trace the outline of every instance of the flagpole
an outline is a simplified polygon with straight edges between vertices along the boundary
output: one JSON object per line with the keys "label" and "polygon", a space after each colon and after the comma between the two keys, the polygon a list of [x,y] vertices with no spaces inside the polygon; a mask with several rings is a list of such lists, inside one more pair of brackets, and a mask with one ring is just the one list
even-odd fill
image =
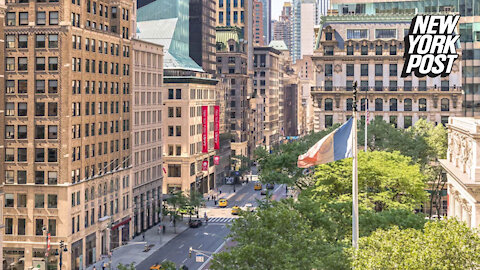
{"label": "flagpole", "polygon": [[368,86],[365,90],[366,94],[365,99],[365,121],[364,125],[365,133],[364,144],[365,150],[363,151],[367,152],[367,138],[369,117],[368,108]]}
{"label": "flagpole", "polygon": [[353,136],[352,155],[353,153],[352,170],[352,203],[352,244],[353,248],[358,249],[358,234],[359,230],[358,217],[358,169],[357,154],[358,150],[357,145],[357,84],[356,80],[353,84],[353,124],[352,128]]}

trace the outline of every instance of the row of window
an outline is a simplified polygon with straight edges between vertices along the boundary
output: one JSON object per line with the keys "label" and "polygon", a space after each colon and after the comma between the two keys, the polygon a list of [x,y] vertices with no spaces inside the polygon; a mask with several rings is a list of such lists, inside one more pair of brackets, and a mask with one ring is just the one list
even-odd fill
{"label": "row of window", "polygon": [[[118,114],[119,112],[119,101],[115,102],[111,101],[110,104],[110,110],[108,110],[108,102],[104,101],[106,102],[85,102],[85,106],[84,108],[86,117],[87,116],[96,114],[96,110],[97,109],[98,115],[107,114]],[[79,102],[76,102],[72,103],[72,116],[81,116],[81,103]],[[124,101],[123,104],[123,113],[127,113],[131,110],[130,109],[129,101]],[[95,109],[96,105],[96,104],[98,105]]]}
{"label": "row of window", "polygon": [[[6,57],[5,60],[5,70],[8,71],[27,71],[28,69],[28,58],[26,57],[18,57],[17,60],[17,68],[16,70],[15,63],[15,58],[13,57]],[[35,60],[35,70],[38,71],[46,71],[47,66],[45,57],[36,57]],[[48,71],[57,71],[58,69],[58,57],[48,57]]]}
{"label": "row of window", "polygon": [[[48,171],[47,174],[47,182],[45,182],[45,172],[43,171],[35,171],[34,174],[34,183],[38,185],[42,185],[46,183],[49,185],[56,185],[58,182],[58,172],[54,171]],[[16,182],[15,179],[15,171],[11,170],[6,170],[5,173],[5,184],[27,184],[27,171],[21,170],[16,171]]]}
{"label": "row of window", "polygon": [[134,95],[134,99],[135,105],[151,105],[162,104],[162,93],[159,91],[145,91],[140,91],[142,92],[137,91]]}
{"label": "row of window", "polygon": [[[384,91],[384,85],[383,80],[376,80],[373,89],[376,91]],[[398,91],[398,80],[390,80],[388,87],[390,91]],[[361,81],[359,87],[360,91],[366,91],[370,90],[369,81]],[[419,91],[427,91],[427,84],[426,80],[420,80],[417,89]],[[449,81],[447,80],[441,80],[441,91],[450,91]],[[404,81],[403,90],[406,91],[411,91],[414,89],[412,85],[412,81]],[[333,91],[333,81],[329,80],[325,80],[325,91]],[[353,91],[353,80],[346,80],[346,91]],[[432,88],[437,89],[436,84]],[[456,86],[453,87],[456,88]]]}
{"label": "row of window", "polygon": [[[47,148],[47,151],[43,148],[36,148],[34,154],[35,159],[34,157],[35,162],[57,162],[58,160],[58,149],[54,148]],[[16,162],[27,162],[28,160],[27,148],[17,148],[17,158]],[[15,148],[5,148],[5,161],[8,162],[15,162]],[[47,156],[47,158],[45,158],[45,153]]]}
{"label": "row of window", "polygon": [[[87,51],[96,52],[106,54],[110,53],[113,56],[119,56],[119,45],[112,43],[108,47],[109,42],[87,38],[85,38],[85,50]],[[73,49],[82,50],[82,37],[80,36],[72,35],[72,45]],[[123,45],[122,48],[123,52],[122,52],[124,57],[130,57],[130,47]],[[96,49],[98,44],[98,50]],[[108,48],[110,47],[110,51]]]}
{"label": "row of window", "polygon": [[[119,159],[110,160],[110,161],[99,162],[97,166],[93,164],[84,168],[84,179],[89,179],[93,177],[101,175],[125,168],[129,167],[131,164],[129,155],[128,157],[123,157],[121,163]],[[81,181],[81,173],[79,168],[78,168],[71,171],[71,181],[73,184],[77,183]],[[97,170],[98,167],[98,172]]]}
{"label": "row of window", "polygon": [[[13,125],[5,125],[5,139],[23,139],[27,139],[28,136],[27,127],[26,125],[16,125],[17,133],[15,133],[15,126]],[[53,139],[57,139],[58,137],[58,126],[56,125],[48,125],[47,128],[47,138],[45,132],[45,127],[47,126],[41,125],[36,125],[35,128],[35,139],[46,139],[44,138]],[[17,135],[16,138],[15,138],[15,134]]]}
{"label": "row of window", "polygon": [[[84,88],[86,94],[96,94],[97,89],[98,90],[98,94],[110,94],[119,94],[119,83],[117,82],[109,82],[111,83],[99,81],[97,85],[97,81],[85,81]],[[72,83],[72,94],[80,94],[82,93],[81,88],[82,82],[79,80],[73,80]],[[130,84],[128,83],[123,83],[123,94],[129,94],[130,92]],[[110,84],[110,91],[108,91],[109,86]]]}
{"label": "row of window", "polygon": [[[14,80],[7,80],[5,86],[5,94],[16,94],[14,93],[22,94],[28,94],[28,85],[27,80],[17,80],[17,82]],[[58,80],[35,80],[35,93],[40,94],[44,94],[47,90],[49,94],[54,94],[58,93]]]}
{"label": "row of window", "polygon": [[[35,34],[35,48],[45,48],[46,46],[49,48],[58,48],[58,34]],[[6,37],[6,49],[21,48],[28,48],[28,35],[24,34],[12,35],[14,34],[7,34]]]}
{"label": "row of window", "polygon": [[137,167],[139,165],[148,163],[161,159],[162,154],[161,151],[161,147],[153,147],[152,149],[144,150],[135,152],[135,158],[134,163]]}
{"label": "row of window", "polygon": [[[404,116],[404,124],[403,128],[408,128],[412,126],[413,122],[413,117],[411,116]],[[325,128],[329,128],[329,127],[333,126],[333,115],[325,115]],[[393,125],[394,125],[395,128],[399,127],[397,125],[398,116],[394,115],[390,115],[389,118],[389,123]],[[449,116],[441,116],[441,124],[445,126],[448,122],[448,120]],[[383,116],[379,115],[375,116],[375,120],[380,119],[378,120],[383,120]],[[361,120],[365,122],[365,116],[361,116]],[[346,121],[348,121],[351,117],[350,115],[346,117]],[[426,119],[426,116],[422,116],[419,118],[423,119]]]}
{"label": "row of window", "polygon": [[[110,140],[110,148],[107,146],[109,145],[108,141],[104,142],[98,142],[98,148],[95,147],[95,144],[87,145],[84,146],[84,157],[87,158],[95,157],[96,155],[100,156],[103,154],[118,152],[120,151],[119,144],[119,140]],[[81,160],[81,146],[72,148],[72,162],[76,161]],[[122,150],[126,150],[130,148],[129,142],[129,138],[125,138],[127,139],[123,139],[123,146]],[[98,152],[95,152],[97,148]]]}
{"label": "row of window", "polygon": [[[119,133],[119,120],[118,120],[107,122],[108,121],[103,122],[99,122],[98,125],[94,123],[86,123],[84,130],[84,137],[94,136],[99,135],[104,135],[116,133]],[[72,125],[72,139],[82,138],[82,133],[81,124]],[[122,130],[124,132],[129,130],[129,120],[127,119],[122,120],[123,125]],[[96,125],[98,128],[98,132],[96,132]]]}
{"label": "row of window", "polygon": [[[324,102],[324,111],[333,111],[333,99],[327,98]],[[389,104],[390,111],[398,111],[398,101],[396,98],[392,98],[389,100]],[[376,98],[375,101],[375,111],[384,111],[383,107],[384,102],[382,98]],[[441,111],[449,111],[450,106],[449,103],[450,103],[448,98],[442,98],[441,101]],[[419,102],[418,111],[427,111],[427,100],[424,98],[420,98],[418,102]],[[403,100],[404,107],[404,111],[412,111],[412,99],[407,98]],[[353,107],[353,99],[349,97],[346,101],[346,111],[352,111]],[[361,111],[365,111],[365,98],[361,98]]]}
{"label": "row of window", "polygon": [[[17,218],[16,235],[26,235],[26,219],[22,218]],[[14,235],[14,218],[5,218],[5,235]],[[44,223],[44,219],[35,219],[35,235],[40,236],[44,235],[44,230],[45,228]],[[48,219],[48,232],[52,236],[56,236],[56,219]],[[40,257],[45,256],[45,249],[40,250],[34,249],[33,257]]]}
{"label": "row of window", "polygon": [[[108,74],[110,69],[110,75],[119,75],[119,64],[117,63],[110,62],[110,68],[109,70],[109,66],[107,61],[99,61],[98,64],[98,73],[100,74],[105,73],[103,74]],[[96,60],[85,59],[85,72],[90,73],[96,73]],[[81,72],[82,72],[82,59],[73,57],[72,60],[72,71]],[[130,65],[128,64],[123,64],[123,74],[124,76],[128,76],[130,72]]]}
{"label": "row of window", "polygon": [[[47,208],[52,209],[58,208],[57,207],[58,196],[55,194],[48,194],[47,197]],[[45,194],[35,194],[35,205],[34,207],[38,209],[39,208],[45,208]],[[27,194],[17,194],[17,208],[23,208],[27,207]],[[15,207],[15,203],[14,194],[11,194],[7,193],[6,195],[5,193],[5,207]]]}
{"label": "row of window", "polygon": [[[29,23],[29,13],[27,12],[18,12],[18,22],[17,19],[17,13],[13,12],[8,12],[6,18],[6,25],[9,26],[24,25],[28,25]],[[36,25],[46,25],[47,23],[47,12],[43,11],[37,11],[36,14]],[[58,11],[52,11],[48,12],[48,24],[51,25],[58,25],[59,23],[59,15]]]}
{"label": "row of window", "polygon": [[141,145],[148,144],[159,141],[162,139],[162,133],[161,128],[155,129],[157,128],[153,128],[153,129],[144,130],[140,132],[140,131],[135,132],[134,136],[134,140],[135,146]]}
{"label": "row of window", "polygon": [[[57,116],[58,114],[58,104],[55,102],[35,102],[35,116]],[[13,102],[7,102],[5,105],[5,116],[26,116],[28,115],[27,104],[26,102],[18,102],[17,105],[17,110],[15,113],[15,103]]]}

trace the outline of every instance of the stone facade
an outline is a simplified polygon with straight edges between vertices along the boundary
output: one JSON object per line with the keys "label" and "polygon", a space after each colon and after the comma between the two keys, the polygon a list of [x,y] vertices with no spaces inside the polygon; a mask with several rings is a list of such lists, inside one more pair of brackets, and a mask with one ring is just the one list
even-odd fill
{"label": "stone facade", "polygon": [[447,125],[448,129],[448,148],[446,160],[440,160],[441,165],[447,173],[448,185],[447,183],[448,193],[448,216],[456,218],[467,223],[467,225],[473,228],[480,228],[480,145],[480,121],[478,118],[456,117],[450,117]]}
{"label": "stone facade", "polygon": [[[352,108],[352,83],[357,81],[359,92],[358,99],[361,111],[365,111],[365,100],[367,100],[371,119],[378,117],[401,128],[406,128],[414,124],[418,119],[423,118],[435,123],[446,123],[449,116],[462,116],[462,70],[461,59],[457,60],[454,64],[452,73],[447,78],[419,78],[412,76],[401,78],[404,59],[404,37],[409,28],[413,15],[395,15],[355,16],[343,15],[341,16],[327,16],[319,40],[319,45],[312,58],[314,63],[316,86],[312,87],[315,110],[314,129],[318,131],[337,123],[343,123],[350,117]],[[457,50],[461,58],[461,49]]]}
{"label": "stone facade", "polygon": [[138,40],[133,40],[133,75],[132,136],[133,140],[132,144],[133,166],[131,173],[131,177],[133,184],[134,222],[134,235],[139,233],[158,223],[162,200],[161,196],[162,192],[163,170],[162,157],[163,149],[162,123],[163,105],[163,97],[165,90],[163,86],[163,46]]}
{"label": "stone facade", "polygon": [[62,239],[70,252],[63,253],[63,269],[81,269],[108,255],[110,250],[131,239],[131,187],[130,183],[131,151],[130,129],[131,79],[131,37],[134,32],[135,13],[133,1],[71,1],[61,0],[39,1],[12,0],[7,3],[5,34],[1,39],[6,39],[5,62],[5,81],[7,85],[1,92],[1,110],[7,112],[1,130],[4,149],[0,153],[3,166],[1,180],[5,194],[4,215],[8,231],[3,240],[6,263],[22,269],[45,264],[47,233],[51,235],[51,248],[46,259],[46,264],[54,266],[60,264],[55,253]]}

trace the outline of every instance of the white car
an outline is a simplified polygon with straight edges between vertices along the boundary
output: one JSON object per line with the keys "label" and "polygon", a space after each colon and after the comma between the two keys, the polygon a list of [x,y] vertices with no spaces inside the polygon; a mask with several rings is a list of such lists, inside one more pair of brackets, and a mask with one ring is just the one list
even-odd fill
{"label": "white car", "polygon": [[243,210],[246,211],[254,212],[255,211],[255,207],[250,203],[248,203],[244,205]]}

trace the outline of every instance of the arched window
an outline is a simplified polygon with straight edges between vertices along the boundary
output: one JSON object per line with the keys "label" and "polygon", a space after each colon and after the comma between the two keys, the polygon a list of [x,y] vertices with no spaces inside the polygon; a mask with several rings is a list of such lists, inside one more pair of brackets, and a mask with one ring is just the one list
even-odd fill
{"label": "arched window", "polygon": [[441,101],[441,111],[449,111],[449,99],[445,98],[444,97]]}
{"label": "arched window", "polygon": [[348,98],[346,101],[346,110],[348,111],[352,111],[353,109],[353,100],[352,98]]}
{"label": "arched window", "polygon": [[427,111],[427,102],[425,98],[421,98],[420,100],[419,98],[419,111]]}
{"label": "arched window", "polygon": [[383,99],[379,98],[375,99],[375,111],[383,111]]}
{"label": "arched window", "polygon": [[408,98],[404,99],[404,111],[412,111],[412,99]]}
{"label": "arched window", "polygon": [[390,111],[397,111],[397,99],[395,98],[391,98],[389,102],[390,104]]}
{"label": "arched window", "polygon": [[333,100],[329,98],[328,98],[326,99],[325,100],[325,111],[332,111],[333,109]]}

